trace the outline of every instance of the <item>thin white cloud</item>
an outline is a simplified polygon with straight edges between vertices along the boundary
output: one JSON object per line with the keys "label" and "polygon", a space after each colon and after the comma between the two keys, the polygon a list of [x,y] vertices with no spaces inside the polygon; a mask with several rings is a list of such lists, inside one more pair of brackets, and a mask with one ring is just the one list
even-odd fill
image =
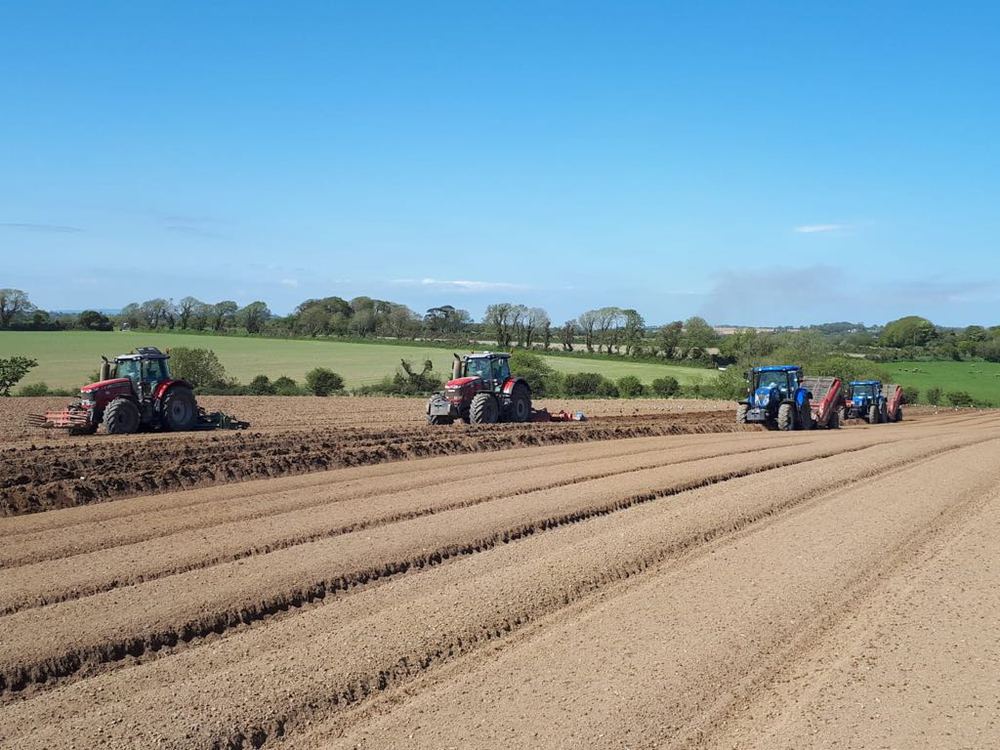
{"label": "thin white cloud", "polygon": [[437,289],[443,289],[470,292],[513,290],[525,290],[528,286],[504,282],[496,282],[472,280],[443,280],[431,278],[423,278],[421,279],[395,279],[390,283],[409,286],[419,286]]}
{"label": "thin white cloud", "polygon": [[812,225],[803,225],[795,227],[794,231],[798,233],[810,234],[817,233],[826,233],[839,231],[849,228],[850,225],[844,224],[816,224]]}
{"label": "thin white cloud", "polygon": [[298,280],[293,278],[284,278],[278,282],[283,286],[291,288],[295,288],[299,286]]}
{"label": "thin white cloud", "polygon": [[78,233],[84,230],[74,226],[39,223],[30,223],[4,222],[0,224],[0,228],[25,231],[36,232],[67,233]]}

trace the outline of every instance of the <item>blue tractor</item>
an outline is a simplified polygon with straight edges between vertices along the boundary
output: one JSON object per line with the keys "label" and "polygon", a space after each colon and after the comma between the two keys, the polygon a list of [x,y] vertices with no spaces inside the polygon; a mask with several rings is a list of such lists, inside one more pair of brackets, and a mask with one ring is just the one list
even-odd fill
{"label": "blue tractor", "polygon": [[888,400],[883,389],[883,384],[877,380],[862,380],[850,382],[851,395],[850,399],[845,405],[845,418],[859,418],[867,420],[870,425],[888,421]]}
{"label": "blue tractor", "polygon": [[785,431],[813,428],[811,404],[812,393],[802,385],[802,368],[794,364],[754,367],[747,375],[749,385],[747,398],[739,402],[737,410],[737,422],[742,424],[751,423],[764,424],[767,428]]}

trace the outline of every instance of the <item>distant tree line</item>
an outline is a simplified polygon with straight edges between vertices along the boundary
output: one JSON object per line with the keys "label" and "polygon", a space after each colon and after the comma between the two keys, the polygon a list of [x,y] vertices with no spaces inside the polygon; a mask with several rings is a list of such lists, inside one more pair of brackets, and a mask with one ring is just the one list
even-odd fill
{"label": "distant tree line", "polygon": [[913,359],[982,359],[1000,363],[1000,326],[940,327],[924,317],[907,316],[878,327],[842,321],[798,329],[736,329],[733,334],[721,335],[705,319],[696,316],[651,327],[635,308],[609,306],[588,310],[558,325],[545,309],[506,301],[488,305],[481,321],[475,321],[467,310],[446,304],[418,313],[401,303],[364,296],[347,299],[336,296],[305,300],[288,315],[274,315],[265,302],[257,300],[241,306],[234,300],[207,302],[188,295],[176,302],[162,297],[128,304],[114,315],[91,309],[73,314],[48,312],[35,307],[26,291],[0,288],[0,330],[169,330],[278,337],[382,338],[495,347],[499,349],[535,349],[564,354],[598,354],[646,360],[673,360],[714,367],[740,363],[749,356],[805,347],[809,356],[818,351],[878,361]]}

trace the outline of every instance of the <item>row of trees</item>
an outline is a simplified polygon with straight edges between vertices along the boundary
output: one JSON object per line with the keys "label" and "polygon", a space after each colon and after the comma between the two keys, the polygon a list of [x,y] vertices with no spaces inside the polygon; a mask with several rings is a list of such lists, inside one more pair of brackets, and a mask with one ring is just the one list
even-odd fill
{"label": "row of trees", "polygon": [[921,316],[906,316],[880,327],[846,322],[822,324],[800,331],[779,330],[763,333],[748,328],[723,337],[703,318],[693,317],[652,328],[636,309],[610,306],[588,310],[558,326],[544,308],[508,302],[489,304],[481,321],[476,323],[468,311],[448,304],[431,308],[421,314],[400,303],[363,296],[348,300],[337,296],[305,300],[288,316],[275,316],[265,302],[258,300],[243,306],[232,300],[206,302],[189,295],[176,302],[162,297],[129,304],[113,316],[93,309],[72,315],[49,313],[36,307],[22,289],[0,289],[0,329],[23,328],[42,330],[66,329],[111,330],[115,327],[150,330],[164,329],[274,336],[303,336],[448,340],[462,343],[495,342],[498,349],[523,348],[613,354],[632,357],[689,359],[715,365],[735,362],[751,348],[767,343],[774,350],[791,336],[807,334],[828,352],[858,355],[877,361],[920,358],[960,360],[978,357],[1000,363],[1000,326],[971,325],[963,329],[942,327]]}

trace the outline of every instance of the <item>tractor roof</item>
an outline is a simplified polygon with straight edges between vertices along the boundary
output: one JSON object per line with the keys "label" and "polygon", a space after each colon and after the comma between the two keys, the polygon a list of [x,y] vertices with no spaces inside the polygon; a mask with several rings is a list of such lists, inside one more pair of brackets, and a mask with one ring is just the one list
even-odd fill
{"label": "tractor roof", "polygon": [[492,352],[481,352],[479,353],[471,353],[465,356],[466,359],[491,358],[508,358],[511,356],[509,353],[501,352],[496,353]]}
{"label": "tractor roof", "polygon": [[855,381],[851,381],[849,385],[881,385],[881,381],[877,380],[859,380]]}
{"label": "tractor roof", "polygon": [[774,365],[770,366],[762,366],[753,368],[753,372],[793,372],[802,370],[801,366],[793,365]]}
{"label": "tractor roof", "polygon": [[168,359],[168,356],[155,347],[137,347],[132,353],[117,355],[116,360],[128,361],[139,360]]}

